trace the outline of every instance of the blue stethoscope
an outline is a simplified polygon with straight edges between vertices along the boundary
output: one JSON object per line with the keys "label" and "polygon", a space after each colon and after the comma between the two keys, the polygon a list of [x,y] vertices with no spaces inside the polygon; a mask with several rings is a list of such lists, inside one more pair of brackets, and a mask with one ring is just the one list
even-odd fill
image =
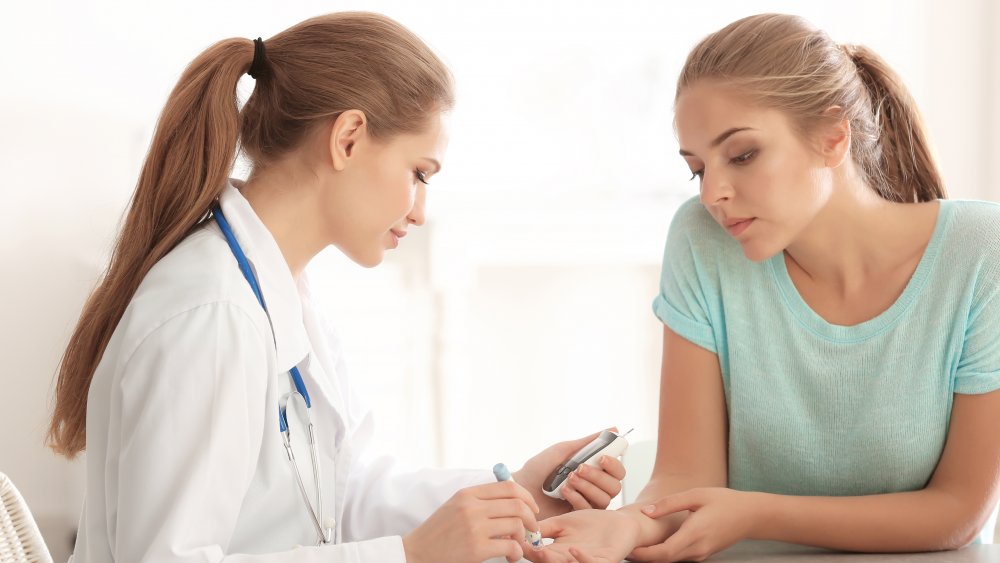
{"label": "blue stethoscope", "polygon": [[[294,366],[288,371],[296,390],[285,393],[279,401],[279,427],[283,443],[305,505],[319,535],[319,544],[328,544],[332,542],[332,528],[327,521],[323,520],[323,497],[320,476],[320,464],[317,449],[316,431],[311,418],[311,400],[298,368]],[[317,504],[314,508],[307,494],[291,445],[290,432],[287,415],[288,400],[298,401],[305,406],[305,411],[308,424],[308,435],[313,474],[317,496]],[[270,317],[255,275],[230,226],[219,206],[215,206],[212,211],[214,218],[221,230],[243,274],[268,318],[270,323]]]}

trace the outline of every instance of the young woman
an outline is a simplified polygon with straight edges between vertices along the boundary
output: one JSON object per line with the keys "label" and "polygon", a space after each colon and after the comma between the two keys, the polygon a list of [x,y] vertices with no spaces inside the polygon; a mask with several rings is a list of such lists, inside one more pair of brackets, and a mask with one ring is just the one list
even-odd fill
{"label": "young woman", "polygon": [[[537,519],[576,508],[605,507],[620,488],[624,469],[616,459],[574,479],[567,503],[542,496],[541,483],[550,471],[592,437],[554,445],[527,462],[512,482],[497,483],[490,471],[395,471],[388,460],[361,460],[373,422],[349,382],[337,342],[312,306],[304,268],[313,256],[332,243],[362,266],[374,266],[413,228],[424,224],[425,186],[440,169],[446,144],[444,115],[452,105],[451,77],[442,63],[416,36],[385,16],[344,12],[307,20],[267,40],[228,39],[207,49],[186,69],[163,111],[106,275],[87,303],[61,364],[50,438],[55,450],[70,457],[87,448],[87,492],[75,553],[75,561],[244,561],[459,562],[521,557],[525,530],[537,530]],[[239,146],[254,164],[248,181],[227,180]],[[257,81],[242,111],[237,109],[236,84],[246,71]]]}
{"label": "young woman", "polygon": [[556,546],[529,558],[539,561],[578,560],[700,560],[745,538],[777,540],[849,551],[893,552],[955,549],[993,534],[985,526],[997,504],[1000,460],[1000,205],[947,199],[915,104],[894,72],[868,47],[839,45],[798,17],[760,14],[736,22],[705,38],[689,55],[677,85],[675,124],[682,155],[700,185],[700,197],[681,206],[670,225],[655,312],[664,323],[659,439],[655,470],[637,503],[616,512],[583,511],[541,523],[543,533],[559,537]]}

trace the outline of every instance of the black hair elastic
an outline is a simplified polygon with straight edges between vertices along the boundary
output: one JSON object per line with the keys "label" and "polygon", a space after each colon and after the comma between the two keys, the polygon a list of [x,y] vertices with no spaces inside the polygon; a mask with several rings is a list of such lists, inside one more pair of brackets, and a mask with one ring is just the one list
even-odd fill
{"label": "black hair elastic", "polygon": [[251,66],[247,72],[251,77],[255,79],[262,73],[265,60],[265,54],[264,43],[262,39],[259,37],[254,40],[254,57]]}

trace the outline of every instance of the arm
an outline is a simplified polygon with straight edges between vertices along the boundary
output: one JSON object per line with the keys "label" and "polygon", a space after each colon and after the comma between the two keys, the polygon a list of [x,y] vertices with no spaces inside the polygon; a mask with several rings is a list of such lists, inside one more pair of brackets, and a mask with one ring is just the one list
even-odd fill
{"label": "arm", "polygon": [[632,556],[639,560],[699,560],[745,538],[776,540],[849,551],[886,552],[924,551],[956,549],[972,541],[987,519],[999,496],[997,476],[1000,471],[1000,435],[995,431],[1000,421],[1000,389],[981,395],[956,395],[946,445],[938,465],[927,486],[920,491],[851,497],[805,497],[734,491],[723,488],[699,488],[660,499],[650,516],[658,517],[684,510],[691,511],[683,526],[662,544],[636,549]]}
{"label": "arm", "polygon": [[637,545],[643,546],[659,543],[676,531],[687,516],[686,512],[655,520],[646,517],[640,512],[641,508],[668,495],[697,487],[725,487],[727,483],[727,467],[728,421],[720,366],[717,355],[686,340],[664,325],[663,338],[657,455],[650,481],[638,496],[636,502],[620,509],[635,516],[642,527]]}
{"label": "arm", "polygon": [[998,499],[998,477],[1000,470],[1000,390],[982,395],[956,395],[946,445],[940,461],[929,483],[924,489],[912,492],[844,498],[765,495],[760,496],[760,507],[764,515],[752,537],[845,550],[886,552],[944,550],[962,547],[972,541],[985,523]]}

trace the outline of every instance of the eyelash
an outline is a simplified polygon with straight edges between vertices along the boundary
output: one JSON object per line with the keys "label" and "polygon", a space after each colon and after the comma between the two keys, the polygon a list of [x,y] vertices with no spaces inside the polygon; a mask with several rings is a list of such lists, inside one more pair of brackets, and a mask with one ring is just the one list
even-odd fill
{"label": "eyelash", "polygon": [[426,173],[421,170],[417,169],[413,171],[417,180],[425,185],[430,185],[426,179]]}
{"label": "eyelash", "polygon": [[[757,154],[757,149],[752,149],[731,159],[730,162],[736,165],[744,165],[751,161]],[[703,177],[704,169],[699,169],[701,170],[694,171],[689,181],[693,180],[697,177],[699,178]]]}

